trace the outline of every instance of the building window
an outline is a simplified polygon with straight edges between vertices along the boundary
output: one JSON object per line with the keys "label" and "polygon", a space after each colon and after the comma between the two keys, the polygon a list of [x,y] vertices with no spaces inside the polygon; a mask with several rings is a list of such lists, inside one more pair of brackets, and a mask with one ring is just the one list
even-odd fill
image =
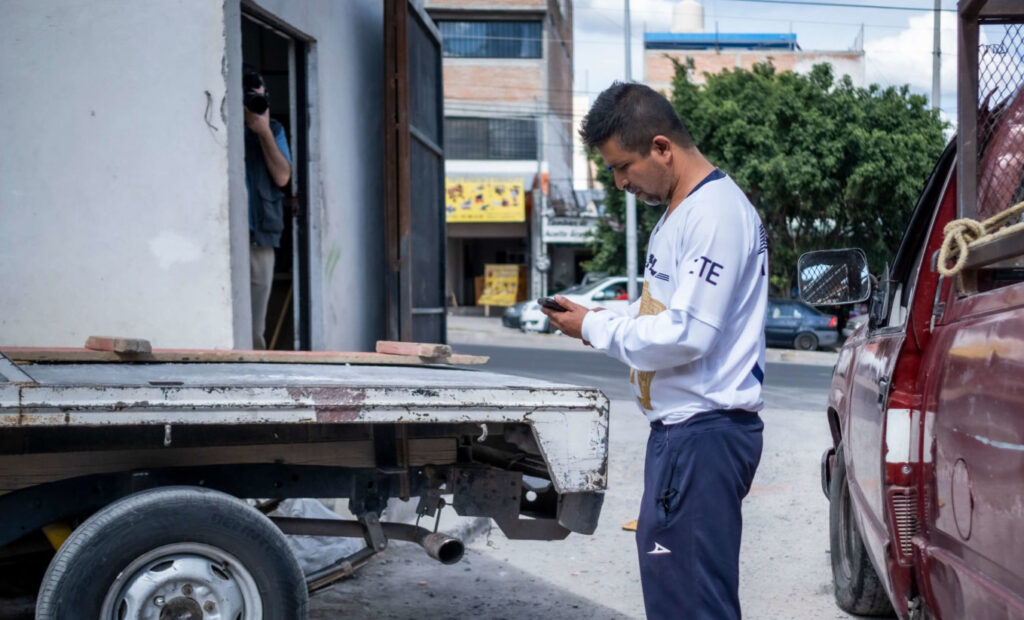
{"label": "building window", "polygon": [[537,158],[536,121],[532,119],[512,119],[465,117],[445,117],[445,155],[447,159],[531,160]]}
{"label": "building window", "polygon": [[541,58],[542,54],[541,21],[438,21],[442,36],[444,57],[489,58]]}

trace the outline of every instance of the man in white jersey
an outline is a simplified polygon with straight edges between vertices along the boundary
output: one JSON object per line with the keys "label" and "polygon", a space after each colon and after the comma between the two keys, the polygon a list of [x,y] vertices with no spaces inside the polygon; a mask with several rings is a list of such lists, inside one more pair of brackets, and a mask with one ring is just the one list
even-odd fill
{"label": "man in white jersey", "polygon": [[764,328],[768,289],[767,240],[758,214],[737,185],[702,156],[667,99],[644,85],[616,83],[600,94],[582,123],[580,134],[588,148],[597,149],[613,172],[617,186],[649,204],[668,205],[649,239],[642,296],[621,315],[602,309],[589,310],[557,295],[555,299],[566,311],[544,310],[554,327],[631,366],[630,379],[639,407],[652,425],[645,459],[645,485],[636,532],[645,605],[648,618],[739,619],[738,570],[742,520],[740,503],[749,490],[762,451],[761,393],[765,355]]}

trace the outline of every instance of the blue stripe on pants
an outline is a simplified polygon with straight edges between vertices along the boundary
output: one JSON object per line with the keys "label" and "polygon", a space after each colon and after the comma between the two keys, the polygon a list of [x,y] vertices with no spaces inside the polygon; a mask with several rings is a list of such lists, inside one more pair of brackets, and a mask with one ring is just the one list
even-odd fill
{"label": "blue stripe on pants", "polygon": [[636,537],[646,613],[649,619],[737,619],[741,617],[738,595],[738,569],[742,525],[741,502],[748,492],[761,456],[763,423],[756,413],[733,411],[709,411],[676,425],[652,424],[646,452],[644,489]]}

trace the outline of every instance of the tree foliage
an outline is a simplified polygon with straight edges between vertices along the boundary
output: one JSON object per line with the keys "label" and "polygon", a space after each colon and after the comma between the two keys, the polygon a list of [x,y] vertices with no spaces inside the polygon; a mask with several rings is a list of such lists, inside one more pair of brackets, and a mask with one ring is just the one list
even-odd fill
{"label": "tree foliage", "polygon": [[[747,194],[763,220],[770,242],[771,283],[776,292],[787,295],[795,283],[796,259],[804,252],[824,248],[860,247],[867,253],[873,274],[879,272],[897,246],[918,195],[943,148],[945,124],[923,96],[911,94],[908,87],[855,87],[847,75],[836,81],[828,64],[815,65],[809,73],[777,72],[769,62],[706,76],[706,84],[698,86],[691,79],[692,61],[685,66],[677,62],[670,100],[706,158],[731,176]],[[598,179],[607,188],[606,217],[594,235],[594,258],[583,266],[589,270],[621,273],[625,271],[624,198],[600,160]],[[638,240],[643,245],[664,209],[637,203]],[[638,252],[641,265],[645,252]]]}

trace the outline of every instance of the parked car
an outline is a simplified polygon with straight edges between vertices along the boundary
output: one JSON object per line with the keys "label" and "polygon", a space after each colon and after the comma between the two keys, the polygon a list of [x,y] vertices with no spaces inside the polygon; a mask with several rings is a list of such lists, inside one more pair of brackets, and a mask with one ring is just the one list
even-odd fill
{"label": "parked car", "polygon": [[[889,271],[882,273],[872,297],[868,326],[855,332],[839,351],[825,412],[833,438],[821,461],[822,488],[829,500],[829,526],[834,593],[840,608],[859,615],[895,614],[905,619],[1024,619],[1024,381],[1024,229],[968,247],[961,272],[942,275],[937,265],[946,225],[958,217],[957,148],[951,141],[925,186]],[[835,250],[801,256],[798,272],[817,275],[801,285],[801,296],[809,302],[834,304],[865,299],[869,288],[865,257],[859,250]],[[1019,188],[1024,172],[1016,142],[992,139],[978,170],[978,186]],[[1015,120],[1024,108],[1024,96],[1017,96],[996,134],[1020,132]],[[848,276],[859,271],[866,276],[859,280]]]}
{"label": "parked car", "polygon": [[[591,308],[600,306],[612,310],[617,310],[626,307],[629,303],[627,296],[627,286],[628,278],[624,276],[612,276],[589,284],[575,286],[557,293],[578,304]],[[521,315],[520,329],[525,332],[537,332],[550,333],[551,329],[547,317],[541,312],[539,304],[534,300],[526,302]],[[637,278],[638,288],[642,286],[642,278]]]}
{"label": "parked car", "polygon": [[501,322],[504,327],[516,328],[520,328],[521,315],[524,308],[530,301],[522,301],[506,308],[502,315]]}
{"label": "parked car", "polygon": [[844,340],[852,337],[855,332],[865,324],[868,322],[869,316],[866,314],[861,314],[852,316],[848,319],[846,324],[841,331]]}
{"label": "parked car", "polygon": [[835,345],[838,341],[838,318],[834,315],[826,314],[801,301],[775,298],[769,298],[765,328],[767,345],[791,346],[800,350],[815,350],[821,346]]}

